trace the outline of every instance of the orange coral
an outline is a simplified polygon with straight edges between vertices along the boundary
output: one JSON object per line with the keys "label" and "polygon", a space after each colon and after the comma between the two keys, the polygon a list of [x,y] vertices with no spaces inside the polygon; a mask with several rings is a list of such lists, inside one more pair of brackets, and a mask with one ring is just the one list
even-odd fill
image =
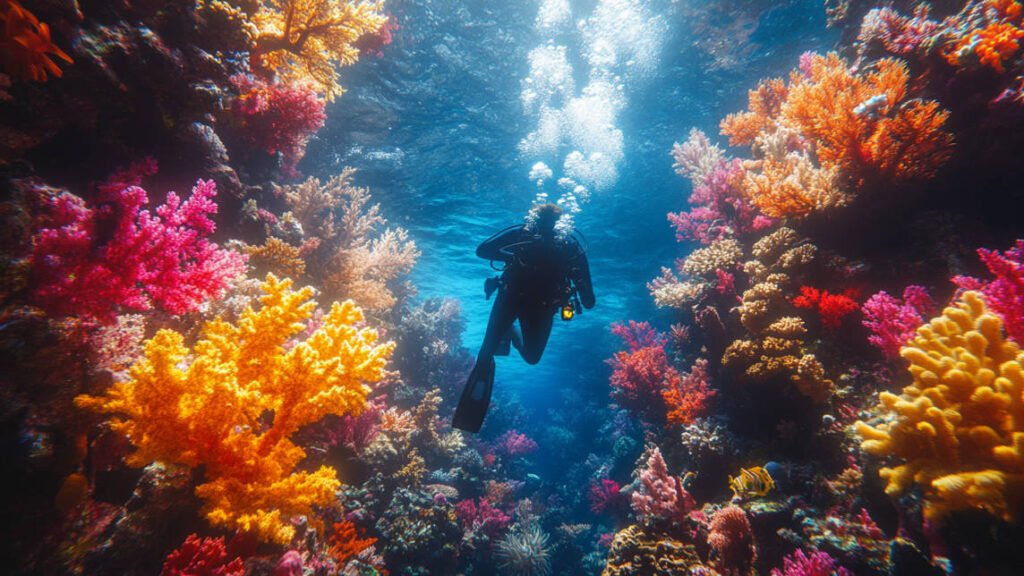
{"label": "orange coral", "polygon": [[205,480],[195,491],[204,502],[203,511],[212,524],[255,534],[265,540],[288,544],[295,532],[289,518],[313,515],[313,507],[331,504],[339,484],[336,471],[325,465],[314,471],[294,471],[307,453],[288,438],[300,428],[331,414],[359,413],[364,409],[369,383],[381,380],[394,343],[378,344],[376,330],[356,327],[363,321],[362,311],[350,301],[334,305],[319,328],[304,341],[291,342],[304,329],[315,308],[311,287],[292,292],[291,281],[267,276],[261,310],[246,309],[235,326],[219,319],[206,324],[203,338],[189,351],[181,334],[165,328],[146,343],[145,355],[132,366],[128,380],[115,383],[103,396],[78,396],[74,402],[81,407],[115,415],[110,427],[125,434],[138,449],[128,457],[128,464],[141,467],[155,461],[205,469]]}
{"label": "orange coral", "polygon": [[709,377],[707,372],[708,360],[701,358],[696,361],[688,374],[681,375],[674,370],[666,377],[666,386],[661,393],[667,409],[666,421],[672,425],[688,425],[693,423],[697,417],[703,416],[708,410],[711,398],[717,393],[708,386]]}
{"label": "orange coral", "polygon": [[755,90],[749,90],[749,111],[727,115],[720,124],[721,133],[729,137],[730,146],[752,145],[757,136],[771,127],[780,114],[782,105],[786,99],[787,89],[784,79],[779,78],[762,80]]}
{"label": "orange coral", "polygon": [[815,144],[818,158],[824,165],[836,165],[859,184],[871,175],[892,181],[932,176],[951,154],[952,136],[941,129],[949,114],[935,102],[917,99],[906,101],[908,77],[906,66],[896,59],[881,59],[870,72],[854,75],[836,53],[825,55],[811,55],[802,66],[802,74],[794,72],[786,101],[782,108],[782,122],[794,127]]}
{"label": "orange coral", "polygon": [[333,525],[335,533],[330,538],[330,544],[329,553],[342,567],[350,559],[356,557],[365,550],[371,547],[377,542],[377,538],[368,538],[360,539],[354,523],[350,521],[344,521]]}
{"label": "orange coral", "polygon": [[49,26],[38,19],[15,0],[0,0],[0,20],[3,26],[3,30],[0,36],[0,60],[5,71],[14,78],[43,82],[47,80],[48,74],[59,78],[64,74],[51,57],[56,58],[70,64],[73,60],[55,44],[51,40]]}
{"label": "orange coral", "polygon": [[973,54],[981,64],[986,65],[1001,73],[1005,72],[1003,62],[1011,58],[1020,48],[1018,41],[1024,38],[1024,31],[1019,26],[1006,22],[995,22],[984,28],[963,37],[956,43],[946,57],[951,64],[956,65],[963,63]]}

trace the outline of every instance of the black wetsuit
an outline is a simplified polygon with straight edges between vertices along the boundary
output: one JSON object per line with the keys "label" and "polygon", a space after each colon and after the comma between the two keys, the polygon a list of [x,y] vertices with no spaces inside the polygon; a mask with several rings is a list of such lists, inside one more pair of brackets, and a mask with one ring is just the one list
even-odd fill
{"label": "black wetsuit", "polygon": [[[592,308],[595,303],[587,256],[574,237],[561,240],[550,235],[538,235],[521,227],[513,227],[499,233],[480,245],[476,252],[479,257],[505,263],[483,342],[453,418],[453,426],[472,432],[478,432],[488,408],[494,377],[494,356],[503,340],[508,337],[528,364],[536,364],[541,358],[550,335],[555,315],[562,307],[571,303],[575,294],[584,308]],[[521,332],[514,330],[517,319]]]}
{"label": "black wetsuit", "polygon": [[[549,337],[555,315],[568,301],[574,290],[578,292],[581,304],[588,309],[593,307],[595,302],[587,256],[574,237],[562,240],[537,236],[521,227],[507,230],[487,240],[477,248],[476,255],[489,260],[505,262],[506,266],[501,278],[497,296],[491,312],[486,334],[477,361],[493,354],[498,343],[509,331],[518,318],[522,340],[516,343],[522,357],[528,364],[536,364],[540,360]],[[513,341],[519,340],[519,334],[513,333]]]}

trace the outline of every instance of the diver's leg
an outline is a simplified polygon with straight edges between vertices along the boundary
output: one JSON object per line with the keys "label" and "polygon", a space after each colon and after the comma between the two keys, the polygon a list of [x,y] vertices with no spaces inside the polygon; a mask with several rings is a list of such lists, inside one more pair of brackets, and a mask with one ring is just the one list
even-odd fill
{"label": "diver's leg", "polygon": [[493,386],[495,365],[493,357],[498,342],[503,334],[507,332],[515,318],[515,307],[507,295],[500,291],[493,306],[484,339],[477,357],[477,361],[468,379],[461,396],[453,418],[452,427],[475,433],[479,431],[488,409]]}
{"label": "diver's leg", "polygon": [[518,348],[523,359],[530,364],[535,364],[540,361],[547,344],[553,324],[554,312],[546,307],[539,307],[524,311],[519,317],[519,323],[522,330],[522,342]]}

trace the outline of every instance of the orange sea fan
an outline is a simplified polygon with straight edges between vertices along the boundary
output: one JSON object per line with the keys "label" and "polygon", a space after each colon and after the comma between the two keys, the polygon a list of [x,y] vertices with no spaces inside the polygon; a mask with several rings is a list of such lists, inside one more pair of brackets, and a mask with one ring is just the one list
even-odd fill
{"label": "orange sea fan", "polygon": [[949,157],[953,141],[951,135],[941,129],[949,114],[933,101],[905,101],[909,77],[906,67],[901,61],[889,58],[878,61],[872,70],[855,76],[836,53],[813,55],[803,67],[803,74],[795,72],[791,75],[791,84],[787,99],[782,108],[783,122],[792,126],[815,143],[818,158],[824,166],[834,165],[859,184],[871,176],[891,181],[931,176]]}
{"label": "orange sea fan", "polygon": [[43,82],[47,80],[48,74],[60,78],[63,72],[50,57],[54,57],[68,63],[72,63],[72,59],[55,44],[51,40],[49,26],[39,20],[15,0],[0,0],[0,20],[3,26],[0,35],[0,62],[5,72],[17,79]]}
{"label": "orange sea fan", "polygon": [[730,114],[720,123],[721,134],[729,137],[730,145],[736,146],[753,144],[758,135],[765,131],[773,124],[780,114],[782,105],[787,95],[787,88],[784,80],[780,78],[761,80],[756,89],[748,91],[749,111]]}

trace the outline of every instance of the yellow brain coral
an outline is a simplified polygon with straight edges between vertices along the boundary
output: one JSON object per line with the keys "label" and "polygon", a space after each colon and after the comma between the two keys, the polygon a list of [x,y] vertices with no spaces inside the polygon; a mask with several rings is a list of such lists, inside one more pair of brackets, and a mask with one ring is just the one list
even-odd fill
{"label": "yellow brain coral", "polygon": [[335,304],[311,336],[291,346],[292,339],[304,331],[316,305],[311,288],[291,291],[291,281],[267,276],[260,311],[246,310],[235,325],[218,320],[206,324],[203,337],[190,352],[180,333],[162,329],[146,344],[144,356],[131,367],[128,380],[114,384],[103,396],[78,396],[77,406],[115,415],[111,426],[127,435],[138,450],[129,457],[129,465],[143,466],[155,461],[192,467],[205,466],[205,480],[195,491],[204,502],[203,511],[212,524],[254,533],[265,540],[288,544],[295,532],[288,520],[297,515],[312,516],[313,506],[330,504],[339,485],[335,470],[324,465],[314,472],[294,472],[296,465],[306,457],[304,450],[290,441],[288,437],[304,425],[318,421],[328,414],[361,413],[371,383],[381,380],[394,343],[378,343],[376,330],[360,326],[363,312],[350,301]]}
{"label": "yellow brain coral", "polygon": [[1012,521],[1024,500],[1024,357],[1017,344],[1004,338],[1001,319],[988,311],[980,293],[967,291],[954,306],[947,307],[941,316],[918,329],[916,336],[900,353],[909,363],[914,382],[899,395],[883,392],[879,398],[887,421],[874,426],[858,421],[856,431],[863,437],[862,448],[870,454],[900,458],[904,463],[880,470],[890,495],[900,495],[914,483],[922,487],[926,501],[925,514],[934,519],[954,510],[979,509]]}

